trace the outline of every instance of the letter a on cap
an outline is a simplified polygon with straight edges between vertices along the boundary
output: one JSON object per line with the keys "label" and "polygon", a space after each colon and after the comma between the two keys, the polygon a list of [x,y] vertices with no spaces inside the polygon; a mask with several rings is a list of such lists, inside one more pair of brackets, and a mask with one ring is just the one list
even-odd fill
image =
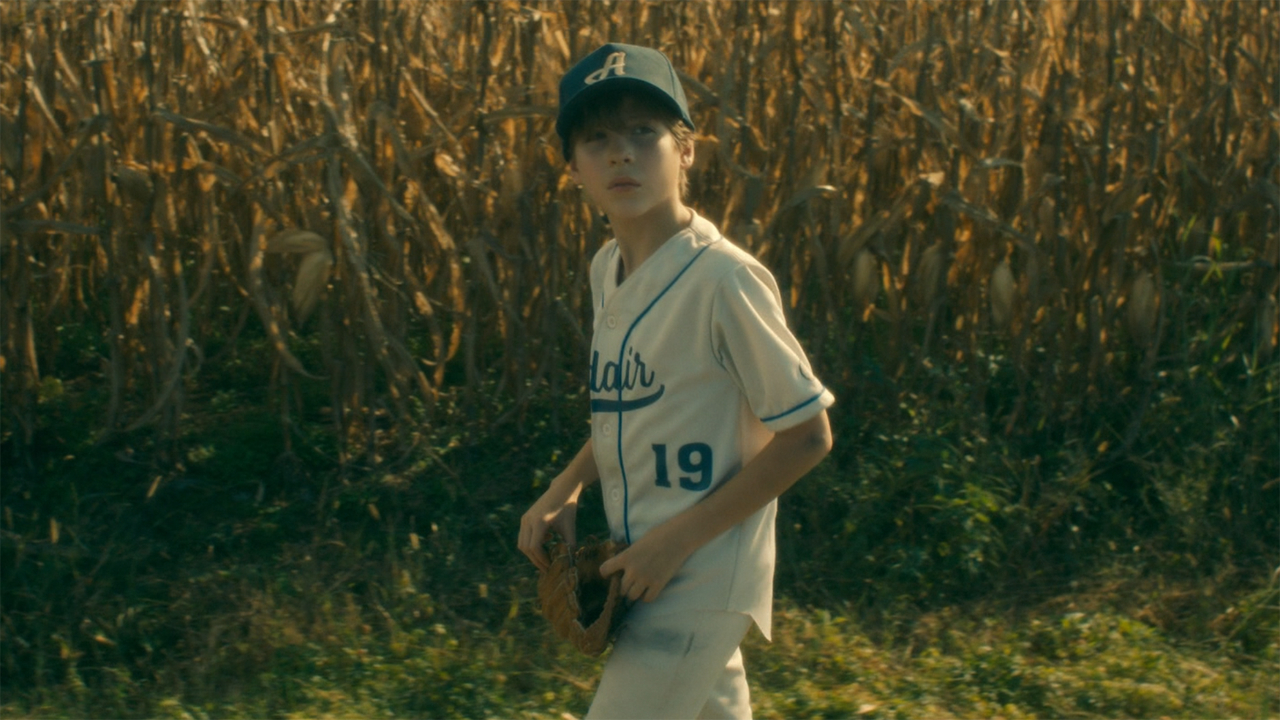
{"label": "letter a on cap", "polygon": [[612,73],[620,76],[625,75],[625,66],[626,56],[625,52],[615,52],[608,56],[603,67],[587,75],[584,80],[585,84],[590,85],[605,79]]}

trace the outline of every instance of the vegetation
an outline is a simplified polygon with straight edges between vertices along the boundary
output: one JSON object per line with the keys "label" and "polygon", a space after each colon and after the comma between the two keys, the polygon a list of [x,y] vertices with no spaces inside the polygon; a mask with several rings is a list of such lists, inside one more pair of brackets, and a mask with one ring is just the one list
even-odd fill
{"label": "vegetation", "polygon": [[[559,717],[584,711],[598,667],[551,641],[533,606],[532,568],[513,548],[519,515],[584,437],[585,266],[608,230],[567,180],[552,128],[556,81],[569,62],[608,38],[659,45],[684,70],[699,136],[691,202],[776,271],[797,333],[836,394],[834,455],[782,500],[777,640],[747,644],[759,717],[1263,717],[1280,713],[1276,679],[1280,626],[1280,369],[1276,296],[1280,275],[1280,133],[1275,122],[1280,66],[1275,1],[922,3],[104,2],[0,5],[0,392],[0,573],[0,671],[4,717]],[[587,530],[604,527],[600,513],[583,510]]]}
{"label": "vegetation", "polygon": [[[511,543],[521,513],[572,448],[572,433],[551,430],[545,405],[522,437],[437,437],[404,462],[344,477],[319,457],[277,461],[278,437],[252,419],[265,413],[259,400],[228,400],[192,433],[203,442],[188,455],[185,472],[147,496],[149,470],[94,444],[71,394],[47,400],[50,433],[64,437],[75,458],[49,458],[48,476],[75,479],[27,486],[30,499],[8,490],[15,525],[5,536],[4,607],[5,717],[499,717],[558,718],[585,710],[600,666],[554,640],[536,609],[533,571]],[[821,501],[853,493],[869,498],[885,478],[873,472],[851,478],[841,470],[872,457],[890,466],[913,458],[892,440],[875,443],[884,423],[869,419],[863,431],[872,449],[851,450],[852,441],[786,498],[782,512],[781,606],[772,645],[753,635],[746,649],[759,717],[1269,717],[1280,710],[1275,681],[1280,585],[1232,561],[1193,569],[1219,549],[1145,535],[1149,548],[1112,552],[1103,539],[1076,545],[1079,561],[1103,565],[1103,571],[1053,567],[1034,572],[1009,560],[1036,556],[1009,548],[966,569],[937,550],[935,536],[964,552],[991,548],[987,529],[940,514],[924,518],[934,534],[897,532],[872,541],[837,526],[805,531]],[[851,560],[840,551],[864,542],[887,561]],[[912,578],[898,565],[922,547],[925,578]],[[1000,452],[976,448],[975,464],[1000,463]],[[583,511],[588,532],[603,529],[599,512]],[[78,472],[84,466],[124,469],[114,477]],[[57,519],[57,542],[49,536],[52,514],[75,509]],[[221,378],[233,398],[239,394],[234,376]],[[842,437],[855,437],[860,429],[845,422]]]}

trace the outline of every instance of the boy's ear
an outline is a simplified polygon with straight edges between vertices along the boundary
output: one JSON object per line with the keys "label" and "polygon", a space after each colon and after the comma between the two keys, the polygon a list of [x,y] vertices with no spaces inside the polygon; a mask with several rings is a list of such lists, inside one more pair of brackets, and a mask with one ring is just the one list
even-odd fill
{"label": "boy's ear", "polygon": [[696,143],[691,138],[687,146],[682,149],[680,159],[681,169],[687,171],[692,168],[695,158],[695,147]]}

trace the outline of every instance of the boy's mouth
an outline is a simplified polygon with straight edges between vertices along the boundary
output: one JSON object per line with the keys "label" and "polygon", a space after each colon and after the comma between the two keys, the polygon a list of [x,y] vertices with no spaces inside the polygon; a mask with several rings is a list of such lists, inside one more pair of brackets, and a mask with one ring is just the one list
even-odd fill
{"label": "boy's mouth", "polygon": [[622,178],[617,178],[610,182],[607,189],[611,190],[626,189],[640,186],[640,182],[628,177],[620,177]]}

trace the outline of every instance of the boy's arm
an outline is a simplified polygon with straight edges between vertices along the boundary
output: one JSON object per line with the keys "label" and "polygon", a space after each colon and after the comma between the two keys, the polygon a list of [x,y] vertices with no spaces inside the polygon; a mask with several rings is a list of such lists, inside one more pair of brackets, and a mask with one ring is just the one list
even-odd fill
{"label": "boy's arm", "polygon": [[633,600],[653,601],[691,554],[716,537],[747,518],[788,489],[827,455],[833,444],[827,413],[823,410],[815,417],[799,425],[780,432],[738,473],[697,504],[653,529],[623,552],[603,564],[599,570],[604,576],[623,570],[622,591]]}
{"label": "boy's arm", "polygon": [[542,546],[549,529],[556,529],[570,546],[575,545],[576,514],[578,499],[582,490],[598,480],[599,474],[594,458],[592,440],[588,439],[580,450],[542,495],[522,517],[518,547],[540,570],[549,569],[550,560]]}

